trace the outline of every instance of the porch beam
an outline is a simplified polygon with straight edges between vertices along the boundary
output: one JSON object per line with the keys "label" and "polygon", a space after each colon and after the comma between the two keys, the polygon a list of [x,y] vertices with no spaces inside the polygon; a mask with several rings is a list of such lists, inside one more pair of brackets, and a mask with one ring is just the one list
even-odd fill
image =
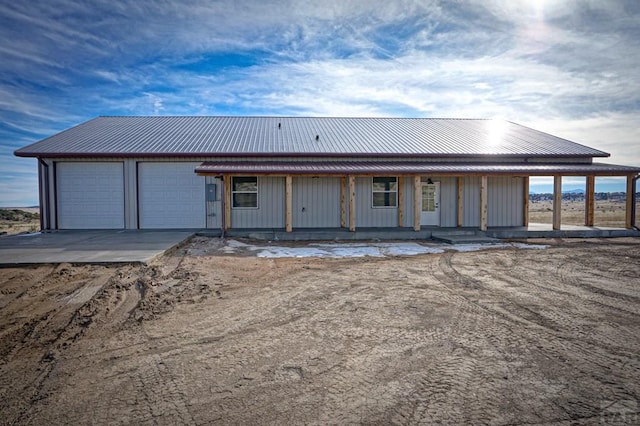
{"label": "porch beam", "polygon": [[286,232],[292,232],[292,175],[286,175],[285,180],[285,224]]}
{"label": "porch beam", "polygon": [[223,177],[223,188],[224,210],[224,214],[222,226],[223,230],[226,231],[231,228],[232,224],[232,197],[231,190],[232,186],[231,183],[232,177],[227,175]]}
{"label": "porch beam", "polygon": [[399,176],[397,181],[398,187],[398,227],[403,227],[404,225],[404,181],[403,176]]}
{"label": "porch beam", "polygon": [[349,175],[348,179],[349,187],[349,232],[355,232],[356,228],[356,222],[355,217],[356,213],[355,204],[355,178],[353,175]]}
{"label": "porch beam", "polygon": [[594,226],[595,216],[594,214],[595,210],[595,175],[591,175],[586,177],[586,181],[585,208],[585,226]]}
{"label": "porch beam", "polygon": [[417,175],[414,178],[414,195],[413,199],[414,213],[414,231],[420,231],[420,224],[421,202],[421,177]]}
{"label": "porch beam", "polygon": [[346,177],[342,176],[340,178],[341,201],[341,228],[346,228],[346,201],[347,185],[347,181]]}
{"label": "porch beam", "polygon": [[464,177],[458,175],[457,180],[457,227],[462,227],[464,222]]}
{"label": "porch beam", "polygon": [[488,177],[485,175],[481,177],[480,194],[480,231],[487,231],[488,213]]}
{"label": "porch beam", "polygon": [[524,200],[523,211],[523,226],[528,227],[529,223],[529,204],[530,200],[529,199],[530,183],[529,176],[525,176],[523,179],[523,196]]}
{"label": "porch beam", "polygon": [[634,175],[627,175],[626,196],[626,203],[625,226],[628,229],[632,229],[634,225],[634,202],[635,196],[634,179]]}
{"label": "porch beam", "polygon": [[555,175],[554,178],[553,208],[552,230],[561,230],[561,221],[562,199],[562,175]]}

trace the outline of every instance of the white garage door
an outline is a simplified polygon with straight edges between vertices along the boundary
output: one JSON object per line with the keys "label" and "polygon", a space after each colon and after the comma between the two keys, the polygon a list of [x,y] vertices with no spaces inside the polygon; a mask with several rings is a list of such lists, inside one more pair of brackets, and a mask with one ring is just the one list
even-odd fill
{"label": "white garage door", "polygon": [[139,191],[139,208],[140,228],[147,229],[172,228],[206,228],[205,181],[204,177],[197,176],[194,170],[200,163],[145,162],[141,162],[138,167]]}
{"label": "white garage door", "polygon": [[123,162],[58,162],[56,166],[57,198],[58,210],[58,229],[124,229],[124,187]]}

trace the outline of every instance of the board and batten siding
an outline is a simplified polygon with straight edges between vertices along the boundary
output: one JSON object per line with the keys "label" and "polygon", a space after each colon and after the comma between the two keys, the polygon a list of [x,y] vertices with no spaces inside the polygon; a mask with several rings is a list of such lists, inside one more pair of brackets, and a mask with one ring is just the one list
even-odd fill
{"label": "board and batten siding", "polygon": [[523,178],[519,177],[488,177],[488,197],[487,226],[494,226],[509,227],[514,226],[523,226],[524,220],[524,192]]}
{"label": "board and batten siding", "polygon": [[231,222],[231,228],[285,228],[285,177],[258,176],[258,208],[231,208],[232,217]]}
{"label": "board and batten siding", "polygon": [[340,227],[341,217],[341,195],[340,186],[341,182],[340,178],[328,177],[294,177],[292,183],[292,224],[293,228],[336,228]]}

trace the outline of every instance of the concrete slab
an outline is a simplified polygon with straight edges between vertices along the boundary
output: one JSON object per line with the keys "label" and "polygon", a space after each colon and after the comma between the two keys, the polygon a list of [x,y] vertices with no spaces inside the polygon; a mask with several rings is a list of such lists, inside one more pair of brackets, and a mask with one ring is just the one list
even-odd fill
{"label": "concrete slab", "polygon": [[95,231],[61,231],[50,233],[27,234],[4,237],[0,238],[0,266],[55,263],[147,263],[156,257],[177,246],[195,234],[193,231],[128,231],[99,230]]}

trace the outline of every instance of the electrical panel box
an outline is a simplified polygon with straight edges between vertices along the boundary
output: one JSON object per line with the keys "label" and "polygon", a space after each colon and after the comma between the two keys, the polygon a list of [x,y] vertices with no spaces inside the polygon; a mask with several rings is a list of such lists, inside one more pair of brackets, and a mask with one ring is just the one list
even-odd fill
{"label": "electrical panel box", "polygon": [[209,201],[218,201],[218,197],[217,184],[213,183],[211,184],[207,184],[206,187],[206,200]]}

